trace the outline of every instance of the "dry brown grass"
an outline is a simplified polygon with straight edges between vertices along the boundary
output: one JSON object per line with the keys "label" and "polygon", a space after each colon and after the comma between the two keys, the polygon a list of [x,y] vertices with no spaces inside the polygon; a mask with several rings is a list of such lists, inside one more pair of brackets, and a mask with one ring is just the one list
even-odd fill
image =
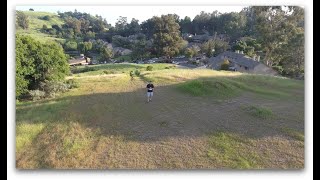
{"label": "dry brown grass", "polygon": [[[284,80],[278,84],[276,79],[261,77],[271,84],[267,90],[296,95],[294,99],[284,96],[280,98],[272,98],[272,94],[267,96],[258,94],[265,92],[257,91],[243,92],[231,98],[225,99],[210,97],[198,97],[182,93],[175,88],[177,84],[192,79],[226,77],[242,78],[240,74],[202,70],[158,70],[160,71],[143,72],[141,78],[135,78],[132,82],[128,74],[82,77],[75,79],[80,83],[80,87],[69,92],[58,98],[31,103],[17,104],[16,167],[20,169],[50,168],[63,169],[79,169],[83,168],[96,169],[216,169],[224,168],[267,169],[300,169],[304,167],[304,143],[301,137],[304,127],[303,110],[304,106],[303,89],[299,82]],[[251,115],[244,107],[250,106],[263,107],[270,110],[273,115],[272,120]],[[153,101],[146,104],[145,79],[153,79],[156,86]],[[282,87],[283,82],[291,85],[289,91]],[[225,136],[220,135],[222,131]]]}

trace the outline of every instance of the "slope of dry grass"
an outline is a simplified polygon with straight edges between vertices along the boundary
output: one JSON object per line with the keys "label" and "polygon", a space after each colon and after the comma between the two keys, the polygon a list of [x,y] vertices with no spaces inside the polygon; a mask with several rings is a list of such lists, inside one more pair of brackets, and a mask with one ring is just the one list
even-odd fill
{"label": "slope of dry grass", "polygon": [[[130,79],[129,72],[133,67],[117,65],[115,74],[103,74],[99,72],[85,73],[67,78],[73,78],[80,84],[79,88],[73,89],[57,98],[31,102],[18,103],[16,109],[16,167],[20,169],[50,168],[65,169],[83,168],[106,169],[219,169],[223,168],[248,169],[300,169],[304,167],[304,87],[303,82],[282,78],[242,74],[231,72],[222,72],[207,70],[175,69],[166,69],[155,64],[154,71],[145,71],[142,64],[141,69],[141,76]],[[188,83],[194,81],[211,83],[216,82],[222,82],[236,91],[232,96],[205,95],[212,91],[216,93],[223,92],[222,86],[218,92],[215,86],[204,87],[206,93],[193,95]],[[153,80],[155,87],[154,97],[152,103],[146,103],[145,80]],[[203,85],[195,87],[202,93]],[[97,71],[103,72],[103,67],[97,66]],[[108,70],[112,69],[112,65],[107,65]],[[189,87],[181,91],[181,87]]]}

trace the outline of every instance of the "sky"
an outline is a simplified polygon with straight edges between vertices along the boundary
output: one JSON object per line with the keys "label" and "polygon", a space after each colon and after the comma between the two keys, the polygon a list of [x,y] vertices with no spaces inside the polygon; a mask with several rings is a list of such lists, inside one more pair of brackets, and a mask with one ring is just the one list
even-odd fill
{"label": "sky", "polygon": [[16,10],[28,10],[32,8],[36,11],[54,12],[55,13],[59,12],[74,11],[76,8],[78,12],[84,12],[88,13],[92,15],[100,15],[107,20],[108,23],[114,26],[119,16],[127,17],[128,22],[130,22],[132,18],[138,19],[140,23],[154,16],[159,16],[163,14],[172,14],[174,13],[180,16],[180,18],[185,18],[183,17],[188,16],[192,19],[198,14],[202,11],[208,12],[210,13],[216,10],[222,13],[231,12],[240,12],[245,6],[194,6],[196,5],[188,6],[128,6],[33,6],[27,5],[29,6],[16,6]]}

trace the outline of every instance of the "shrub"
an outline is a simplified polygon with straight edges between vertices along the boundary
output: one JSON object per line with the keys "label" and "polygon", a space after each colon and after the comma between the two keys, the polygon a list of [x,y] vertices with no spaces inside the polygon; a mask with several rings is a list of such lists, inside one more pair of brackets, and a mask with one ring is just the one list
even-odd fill
{"label": "shrub", "polygon": [[29,90],[29,95],[32,99],[33,101],[38,100],[39,100],[45,97],[46,93],[44,91],[36,90]]}
{"label": "shrub", "polygon": [[46,16],[40,17],[40,19],[48,21],[52,19],[51,18],[49,15],[44,15]]}
{"label": "shrub", "polygon": [[154,66],[147,66],[146,69],[148,71],[152,71],[153,67]]}
{"label": "shrub", "polygon": [[228,70],[229,68],[230,63],[226,58],[221,65],[220,70]]}
{"label": "shrub", "polygon": [[106,74],[115,74],[116,72],[112,70],[104,70],[103,72]]}
{"label": "shrub", "polygon": [[69,89],[78,88],[79,87],[79,83],[73,79],[68,79],[66,82],[67,85]]}
{"label": "shrub", "polygon": [[19,100],[24,95],[28,95],[28,90],[40,89],[40,83],[44,83],[46,81],[60,81],[64,79],[65,75],[69,74],[70,70],[66,56],[63,49],[59,43],[53,42],[49,42],[43,43],[32,38],[33,37],[22,35],[16,35],[16,46],[15,50],[16,58],[16,95]]}
{"label": "shrub", "polygon": [[134,72],[132,71],[130,71],[130,77],[133,78],[134,74]]}
{"label": "shrub", "polygon": [[137,68],[134,73],[135,73],[136,76],[139,76],[140,74],[140,72]]}
{"label": "shrub", "polygon": [[175,66],[169,66],[165,67],[165,69],[173,69],[177,67]]}
{"label": "shrub", "polygon": [[44,90],[46,98],[47,97],[55,97],[56,95],[56,93],[63,92],[65,92],[69,90],[69,85],[65,83],[61,82],[47,81],[45,82],[40,84],[41,89]]}
{"label": "shrub", "polygon": [[46,31],[48,29],[47,25],[44,24],[42,28],[43,31]]}

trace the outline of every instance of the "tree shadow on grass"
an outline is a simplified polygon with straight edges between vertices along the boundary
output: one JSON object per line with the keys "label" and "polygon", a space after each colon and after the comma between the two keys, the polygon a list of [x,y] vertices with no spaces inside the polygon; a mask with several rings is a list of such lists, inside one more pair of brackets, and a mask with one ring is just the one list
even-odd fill
{"label": "tree shadow on grass", "polygon": [[[295,110],[303,109],[303,103],[298,104],[292,103],[290,97],[286,100],[276,98],[272,99],[258,96],[254,92],[241,94],[224,100],[210,96],[195,96],[179,91],[177,87],[181,84],[163,86],[156,86],[152,103],[146,103],[146,88],[140,88],[130,92],[106,93],[99,93],[84,95],[63,97],[31,103],[16,105],[16,123],[18,127],[27,127],[26,132],[21,128],[17,135],[23,138],[29,136],[28,128],[43,126],[32,140],[31,145],[23,148],[21,152],[16,153],[17,168],[110,168],[117,168],[130,167],[147,169],[161,167],[185,168],[189,167],[196,168],[198,164],[207,161],[196,159],[203,157],[213,159],[224,156],[223,151],[233,154],[230,158],[237,157],[238,150],[246,154],[246,143],[238,142],[238,135],[246,141],[251,139],[264,138],[271,138],[277,136],[288,136],[302,138],[296,131],[303,132],[304,126],[303,115],[295,120],[289,118],[283,119],[282,115],[275,113],[275,118],[261,118],[251,115],[256,113],[247,112],[245,107],[252,106],[258,107],[264,105],[271,109],[291,110],[289,114],[294,114]],[[198,151],[197,143],[191,139],[206,137],[209,141],[208,154],[191,154]],[[161,144],[168,139],[176,139],[177,146],[170,144]],[[254,156],[239,156],[236,160],[247,160]],[[177,151],[182,151],[181,156],[188,156],[192,159],[185,159],[177,155]],[[200,78],[195,80],[208,82],[209,78]],[[234,144],[242,146],[234,151]],[[147,77],[141,76],[142,80],[148,80]],[[185,143],[183,147],[179,146],[180,142]],[[231,147],[224,148],[227,142]],[[217,153],[215,146],[222,151]],[[169,79],[155,79],[158,81]],[[195,147],[191,149],[193,142]],[[153,151],[147,148],[155,148]],[[135,164],[139,161],[143,164]],[[226,161],[235,162],[228,159]]]}
{"label": "tree shadow on grass", "polygon": [[[87,95],[65,97],[41,101],[34,104],[17,105],[16,114],[16,123],[61,123],[76,122],[85,127],[98,130],[104,136],[122,136],[126,139],[136,141],[155,141],[170,137],[203,136],[209,133],[222,130],[239,133],[254,138],[274,136],[284,133],[275,127],[283,126],[286,122],[279,115],[272,119],[260,119],[251,115],[242,107],[253,106],[258,106],[262,104],[269,104],[270,109],[285,106],[290,106],[290,103],[282,100],[272,100],[261,98],[257,101],[257,97],[252,94],[252,99],[247,95],[244,100],[240,93],[238,97],[222,100],[212,97],[197,97],[179,92],[176,85],[170,85],[156,87],[152,103],[146,103],[146,89],[140,88],[131,92],[109,93],[99,93]],[[301,120],[291,126],[295,128],[299,127],[303,131],[303,120]],[[291,107],[295,109],[303,108],[291,104]],[[150,80],[142,75],[141,79],[146,81]],[[286,124],[290,127],[290,122]]]}

